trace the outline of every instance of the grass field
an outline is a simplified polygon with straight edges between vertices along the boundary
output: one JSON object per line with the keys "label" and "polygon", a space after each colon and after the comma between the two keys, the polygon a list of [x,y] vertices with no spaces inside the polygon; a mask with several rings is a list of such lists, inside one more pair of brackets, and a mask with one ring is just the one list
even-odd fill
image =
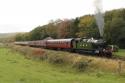
{"label": "grass field", "polygon": [[119,51],[114,53],[116,56],[121,57],[125,57],[125,49],[119,49]]}
{"label": "grass field", "polygon": [[73,69],[67,66],[63,65],[54,65],[50,64],[45,61],[34,60],[32,59],[27,59],[21,54],[17,52],[11,50],[7,48],[2,48],[4,47],[0,48],[0,83],[125,83],[125,76],[120,76],[113,73],[108,73],[99,71],[97,72],[80,72],[76,71]]}

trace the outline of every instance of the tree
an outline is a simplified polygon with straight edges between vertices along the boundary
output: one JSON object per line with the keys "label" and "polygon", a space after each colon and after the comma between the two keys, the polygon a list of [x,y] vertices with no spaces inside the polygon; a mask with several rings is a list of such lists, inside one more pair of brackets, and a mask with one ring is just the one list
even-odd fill
{"label": "tree", "polygon": [[45,29],[48,36],[53,38],[57,38],[57,27],[55,22],[53,21],[51,21],[51,22],[47,24]]}
{"label": "tree", "polygon": [[79,27],[79,32],[77,32],[78,37],[95,37],[95,38],[99,37],[99,31],[97,27],[96,22],[93,15],[88,15],[84,16],[80,18]]}
{"label": "tree", "polygon": [[65,18],[62,22],[58,23],[58,28],[57,35],[58,33],[58,38],[65,38],[69,37],[70,30],[71,28],[71,24],[70,20],[66,19]]}
{"label": "tree", "polygon": [[106,26],[105,33],[105,37],[107,41],[113,43],[111,44],[116,44],[120,46],[121,47],[125,47],[124,43],[125,41],[125,21],[121,18],[115,17],[117,18],[113,18],[112,21],[108,21]]}
{"label": "tree", "polygon": [[79,19],[78,16],[75,20],[73,19],[71,20],[71,24],[70,29],[69,36],[73,38],[73,37],[77,37],[77,34],[75,33],[78,33],[79,25]]}
{"label": "tree", "polygon": [[36,27],[34,30],[33,29],[30,33],[30,36],[31,40],[39,40],[44,38],[44,34],[45,35],[43,30],[41,26]]}

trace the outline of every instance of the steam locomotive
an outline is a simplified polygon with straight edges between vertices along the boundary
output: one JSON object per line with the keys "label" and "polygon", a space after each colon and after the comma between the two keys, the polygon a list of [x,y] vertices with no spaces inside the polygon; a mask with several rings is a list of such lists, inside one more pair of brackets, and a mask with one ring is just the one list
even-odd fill
{"label": "steam locomotive", "polygon": [[61,50],[65,50],[73,52],[86,53],[90,53],[95,54],[99,56],[103,56],[110,57],[112,56],[112,49],[113,48],[109,47],[110,46],[106,43],[107,42],[101,39],[97,39],[99,40],[92,38],[88,38],[90,39],[84,38],[70,38],[68,39],[51,39],[45,40],[29,41],[25,41],[15,42],[15,44],[20,45],[26,45],[36,47],[41,47],[50,49]]}

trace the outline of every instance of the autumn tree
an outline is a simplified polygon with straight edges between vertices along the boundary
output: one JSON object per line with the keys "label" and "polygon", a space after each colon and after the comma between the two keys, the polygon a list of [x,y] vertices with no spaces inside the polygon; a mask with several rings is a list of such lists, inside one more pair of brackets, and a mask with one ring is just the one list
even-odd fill
{"label": "autumn tree", "polygon": [[71,24],[70,20],[66,19],[65,18],[62,22],[58,23],[58,27],[57,30],[58,28],[57,35],[58,33],[58,38],[65,38],[69,37],[69,35],[71,28]]}
{"label": "autumn tree", "polygon": [[96,39],[99,35],[98,26],[97,28],[96,22],[93,15],[88,15],[84,16],[80,18],[79,27],[79,32],[77,33],[78,37],[96,37]]}

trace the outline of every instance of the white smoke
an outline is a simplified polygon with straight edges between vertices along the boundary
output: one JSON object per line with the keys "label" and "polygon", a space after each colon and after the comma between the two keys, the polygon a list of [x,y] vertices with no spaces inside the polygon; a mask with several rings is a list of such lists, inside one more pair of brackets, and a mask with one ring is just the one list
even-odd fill
{"label": "white smoke", "polygon": [[95,16],[96,22],[98,26],[101,38],[102,36],[103,38],[104,30],[104,20],[103,13],[102,4],[102,0],[95,0],[94,2],[95,12]]}

